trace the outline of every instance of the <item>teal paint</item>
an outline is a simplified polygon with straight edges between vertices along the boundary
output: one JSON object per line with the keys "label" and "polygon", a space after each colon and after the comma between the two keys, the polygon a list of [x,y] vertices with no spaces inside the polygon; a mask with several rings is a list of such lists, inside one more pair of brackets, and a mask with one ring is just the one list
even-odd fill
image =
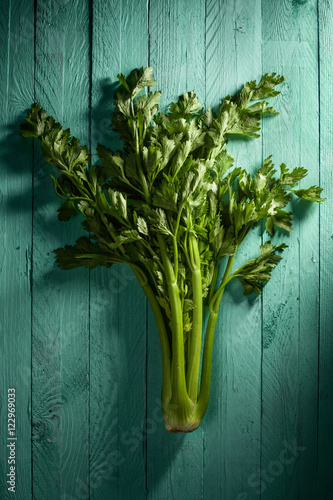
{"label": "teal paint", "polygon": [[[91,281],[90,296],[95,298],[91,300],[90,311],[90,447],[90,499],[107,498],[108,494],[114,498],[119,500],[119,478],[117,462],[118,441],[119,401],[122,395],[118,392],[120,363],[118,345],[118,333],[119,317],[118,313],[120,284],[117,271],[114,267],[109,273],[104,269],[97,269],[91,273]],[[108,137],[100,124],[110,117],[110,102],[106,104],[106,97],[112,98],[103,83],[108,84],[114,80],[114,76],[110,74],[114,67],[118,67],[121,62],[121,47],[120,43],[121,33],[121,2],[93,2],[92,17],[92,45],[90,49],[92,58],[91,77],[91,145],[95,148],[98,141],[106,144]]]}
{"label": "teal paint", "polygon": [[[95,297],[90,306],[90,465],[90,491],[91,499],[106,498],[108,494],[116,499],[120,499],[119,476],[117,463],[118,439],[119,406],[118,402],[122,395],[118,391],[120,362],[119,358],[118,337],[119,315],[118,315],[120,283],[118,277],[118,273],[114,268],[108,272],[104,269],[98,269],[91,273],[91,289],[90,296]],[[108,138],[101,129],[100,124],[102,120],[107,120],[110,112],[110,103],[106,104],[106,89],[103,93],[102,82],[108,83],[114,79],[110,74],[114,66],[119,66],[121,61],[121,47],[120,43],[121,31],[120,23],[121,15],[121,2],[94,2],[92,13],[93,24],[92,29],[91,105],[92,122],[91,137],[92,147],[96,148],[96,144],[99,140],[104,144]],[[108,98],[112,96],[107,93]]]}
{"label": "teal paint", "polygon": [[328,199],[327,204],[320,212],[320,318],[319,358],[318,429],[318,466],[317,489],[322,498],[330,498],[333,494],[333,485],[328,471],[333,458],[333,421],[332,417],[333,399],[333,366],[332,362],[333,350],[333,341],[332,332],[333,328],[332,295],[333,286],[332,261],[333,238],[332,223],[332,171],[331,167],[332,161],[332,115],[327,106],[332,96],[332,36],[333,14],[331,3],[323,0],[319,5],[319,56],[320,108],[320,180],[323,185]]}
{"label": "teal paint", "polygon": [[[294,222],[294,233],[290,234],[286,258],[271,282],[274,293],[266,288],[263,295],[263,318],[266,331],[275,337],[269,348],[263,350],[262,375],[263,379],[261,469],[267,473],[268,479],[262,479],[262,497],[271,499],[288,498],[316,498],[316,444],[317,412],[316,405],[318,376],[317,372],[318,292],[318,271],[313,260],[317,257],[319,248],[318,235],[318,212],[298,205]],[[277,106],[281,113],[273,130],[265,126],[263,132],[264,156],[272,152],[277,166],[283,161],[290,165],[303,165],[309,169],[310,183],[318,183],[318,77],[317,48],[317,25],[314,17],[316,2],[308,2],[297,11],[293,10],[288,2],[283,2],[282,9],[276,10],[269,1],[263,3],[262,17],[264,21],[263,42],[263,71],[273,66],[287,78],[286,85],[278,99]],[[274,466],[270,465],[278,460],[285,443],[295,443],[303,449],[298,459],[286,464],[279,465],[283,473],[274,478]],[[268,482],[273,475],[274,482]]]}
{"label": "teal paint", "polygon": [[[146,448],[142,432],[146,416],[146,300],[141,288],[128,269],[111,268],[111,270],[97,270],[91,273],[91,297],[96,297],[97,301],[92,300],[90,313],[91,323],[91,347],[93,354],[91,358],[91,388],[90,392],[91,426],[90,452],[93,477],[91,484],[91,498],[97,500],[101,498],[144,498],[146,489]],[[128,2],[124,0],[120,2],[95,1],[93,5],[92,60],[92,149],[96,148],[98,141],[110,147],[107,129],[110,125],[113,89],[118,71],[128,74],[135,66],[148,66],[148,19],[146,1]],[[102,374],[106,374],[106,385]],[[111,392],[112,400],[108,400]],[[138,31],[141,35],[137,40]]]}
{"label": "teal paint", "polygon": [[[248,479],[260,466],[260,405],[261,383],[260,376],[261,358],[261,326],[260,299],[251,297],[251,301],[244,297],[239,284],[235,284],[223,297],[214,343],[212,392],[211,397],[212,406],[208,410],[204,424],[205,432],[205,498],[234,498],[254,493],[248,483]],[[217,107],[225,95],[235,93],[251,74],[253,79],[261,77],[261,31],[258,22],[260,18],[260,2],[212,2],[207,3],[206,35],[208,42],[206,48],[206,102]],[[236,164],[253,172],[262,160],[261,138],[247,141],[229,140],[228,149],[234,156]],[[249,238],[244,249],[240,248],[234,265],[235,269],[257,254],[261,241],[260,236],[256,230]]]}
{"label": "teal paint", "polygon": [[[161,107],[165,109],[177,96],[189,90],[195,89],[198,99],[204,101],[205,97],[204,33],[205,27],[204,3],[198,0],[191,2],[191,8],[184,2],[169,0],[165,2],[150,2],[149,26],[151,50],[149,63],[156,69],[156,90],[162,90]],[[203,474],[202,464],[203,458],[203,446],[202,427],[194,433],[186,435],[167,433],[160,423],[148,441],[148,460],[147,464],[148,482],[148,498],[152,500],[163,498],[187,498],[200,499],[202,494]],[[154,318],[150,313],[148,327],[148,347],[153,346],[153,351],[148,353],[148,417],[152,418],[157,406],[157,399],[161,392],[161,357],[158,336]],[[186,469],[192,470],[190,476],[185,473]],[[158,381],[154,380],[158,372]]]}
{"label": "teal paint", "polygon": [[[19,55],[25,45],[33,39],[33,3],[29,0],[23,5],[21,1],[11,1],[1,2],[0,11],[0,39],[2,62],[0,70],[1,104],[0,132],[2,181],[0,187],[1,222],[0,267],[1,298],[0,319],[0,354],[1,358],[0,383],[1,388],[0,423],[1,448],[0,458],[0,485],[1,497],[5,499],[10,498],[24,499],[24,492],[31,490],[30,418],[31,414],[31,259],[32,251],[31,242],[32,220],[31,212],[32,198],[32,173],[33,167],[32,144],[24,144],[22,139],[16,132],[27,107],[33,98],[33,69],[34,59],[33,46],[27,47],[24,58],[20,60]],[[7,405],[9,388],[15,388],[16,420],[16,488],[14,493],[7,491],[9,467],[8,460],[9,453]]]}
{"label": "teal paint", "polygon": [[[332,49],[333,9],[328,0],[262,2],[195,0],[190,7],[183,1],[69,1],[25,2],[14,0],[1,3],[0,37],[3,57],[0,68],[2,167],[1,202],[3,210],[0,275],[3,306],[0,314],[1,379],[2,395],[13,382],[17,389],[18,465],[17,499],[54,499],[192,499],[245,500],[259,498],[261,472],[262,499],[330,499],[333,495],[331,474],[333,441],[332,342],[332,178],[331,169],[332,147]],[[76,221],[61,223],[55,218],[58,204],[38,148],[16,135],[24,113],[36,99],[79,138],[94,149],[98,141],[117,150],[120,145],[108,130],[116,74],[148,63],[155,67],[156,89],[162,89],[164,107],[183,92],[194,89],[201,101],[217,107],[224,95],[236,91],[242,83],[272,69],[288,77],[276,102],[281,116],[263,120],[263,139],[229,142],[229,147],[239,165],[255,169],[263,158],[272,152],[275,164],[302,165],[309,169],[307,184],[321,184],[329,201],[319,207],[305,208],[305,203],[295,206],[294,233],[288,238],[290,246],[260,299],[244,298],[236,285],[225,295],[214,343],[213,382],[209,409],[201,427],[193,435],[169,435],[162,425],[159,404],[161,385],[161,356],[155,323],[142,292],[130,273],[121,269],[63,272],[55,267],[52,250],[76,239],[82,232]],[[6,497],[6,406],[1,405],[1,497]],[[239,260],[255,256],[262,237],[259,231],[253,234]],[[34,45],[34,10],[37,16]]]}
{"label": "teal paint", "polygon": [[[35,177],[33,215],[33,284],[32,389],[32,427],[33,492],[34,498],[78,498],[85,493],[88,474],[89,416],[88,408],[89,396],[89,330],[88,325],[89,303],[89,275],[78,272],[67,276],[59,272],[55,265],[52,250],[76,239],[82,231],[78,224],[62,224],[54,217],[59,204],[52,194],[49,176],[51,170],[45,167],[39,148],[35,147],[34,170]],[[89,26],[88,3],[78,1],[59,4],[50,1],[37,4],[36,21],[35,99],[76,135],[87,141],[89,99]]]}

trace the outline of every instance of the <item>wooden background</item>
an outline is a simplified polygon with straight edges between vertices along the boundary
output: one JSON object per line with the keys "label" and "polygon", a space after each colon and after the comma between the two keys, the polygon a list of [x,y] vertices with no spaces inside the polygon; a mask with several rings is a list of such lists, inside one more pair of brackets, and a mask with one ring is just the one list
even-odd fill
{"label": "wooden background", "polygon": [[[0,229],[1,463],[0,477],[1,499],[128,500],[253,500],[333,500],[333,335],[333,235],[332,220],[333,198],[332,151],[333,4],[328,0],[193,0],[189,2],[182,0],[2,0],[0,6],[0,82],[1,206]],[[288,77],[275,104],[281,116],[264,119],[262,140],[238,140],[229,145],[238,165],[251,169],[258,167],[262,159],[272,153],[275,163],[309,168],[307,185],[320,183],[328,200],[321,207],[296,202],[294,231],[289,237],[278,233],[276,242],[284,238],[290,246],[261,297],[244,298],[237,284],[225,294],[214,347],[211,401],[202,426],[192,435],[171,435],[162,427],[160,410],[161,362],[157,329],[141,289],[129,272],[116,268],[64,272],[55,267],[52,249],[74,241],[82,231],[77,221],[62,224],[56,219],[57,200],[37,144],[19,137],[19,125],[35,99],[93,150],[98,142],[117,149],[119,143],[108,130],[116,74],[144,65],[153,65],[163,108],[187,90],[195,89],[203,104],[217,106],[224,95],[235,92],[242,83],[273,70]],[[17,493],[7,492],[7,387],[17,388]],[[242,258],[255,256],[262,237],[257,231],[243,250]]]}

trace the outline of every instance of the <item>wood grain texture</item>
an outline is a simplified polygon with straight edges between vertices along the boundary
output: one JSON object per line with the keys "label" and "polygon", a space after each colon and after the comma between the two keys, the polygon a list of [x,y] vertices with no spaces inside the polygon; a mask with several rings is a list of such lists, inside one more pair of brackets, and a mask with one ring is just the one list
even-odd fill
{"label": "wood grain texture", "polygon": [[[0,415],[0,441],[1,445],[0,466],[0,495],[2,499],[15,498],[22,500],[31,493],[31,456],[30,433],[31,405],[31,233],[32,223],[31,212],[33,156],[31,144],[24,144],[19,134],[19,125],[33,98],[33,64],[34,60],[33,41],[34,34],[33,21],[33,2],[28,1],[23,5],[21,1],[12,1],[1,2],[0,11],[0,45],[2,57],[2,63],[0,67],[0,96],[1,110],[0,125],[1,165],[2,181],[0,187],[1,234],[0,255],[0,281],[1,297],[0,320],[0,349],[1,363],[0,380],[1,392]],[[16,393],[16,451],[16,486],[15,493],[8,491],[9,456],[8,439],[8,410],[7,401],[9,388],[14,388]],[[19,55],[26,45],[25,57],[21,59]]]}
{"label": "wood grain texture", "polygon": [[[131,270],[124,266],[119,268],[119,351],[120,357],[123,361],[119,367],[119,419],[118,436],[119,450],[122,456],[122,462],[119,468],[120,494],[120,499],[146,498],[147,482],[146,472],[147,450],[146,418],[147,402],[147,300],[140,286]],[[127,74],[135,68],[148,65],[148,13],[146,0],[138,0],[134,3],[130,0],[123,0],[122,7],[121,25],[123,34],[121,52],[121,71]]]}
{"label": "wood grain texture", "polygon": [[[283,261],[275,271],[270,284],[274,291],[270,293],[265,290],[263,296],[263,348],[262,377],[263,381],[262,400],[262,437],[261,490],[263,498],[279,498],[281,488],[284,494],[293,498],[297,490],[297,473],[298,461],[292,460],[287,469],[279,458],[282,451],[285,447],[285,442],[291,445],[297,437],[299,411],[298,402],[299,390],[298,367],[299,358],[298,345],[299,329],[298,325],[299,313],[299,236],[298,226],[290,237],[280,233],[275,240],[287,241],[290,246],[287,250]],[[275,104],[281,113],[274,128],[265,129],[263,135],[264,157],[273,154],[274,161],[278,165],[283,161],[292,168],[299,164],[298,137],[300,116],[293,111],[298,108],[298,101],[291,85],[285,84]],[[266,42],[263,60],[266,69],[273,64],[279,74],[284,74],[291,81],[300,84],[297,62],[298,45],[275,42],[270,43]]]}
{"label": "wood grain texture", "polygon": [[[55,197],[48,173],[52,170],[46,166],[36,146],[33,244],[33,360],[33,401],[32,405],[33,421],[33,493],[35,498],[85,498],[85,485],[88,480],[88,366],[89,342],[88,319],[89,304],[88,273],[83,270],[68,274],[55,267],[52,250],[73,241],[83,232],[77,222],[61,223],[56,220],[56,211],[61,202]],[[35,98],[43,107],[66,127],[70,125],[72,134],[87,140],[89,99],[89,19],[88,2],[66,2],[51,0],[37,3],[36,18],[36,89]]]}
{"label": "wood grain texture", "polygon": [[[0,84],[1,204],[0,283],[1,296],[0,321],[1,392],[0,407],[0,498],[15,498],[6,492],[7,452],[5,442],[7,433],[6,402],[8,386],[17,388],[17,500],[133,500],[332,500],[333,428],[332,264],[333,260],[332,96],[333,6],[329,0],[231,0],[147,0],[45,0],[4,0],[0,6]],[[170,434],[164,429],[160,403],[162,377],[160,347],[155,321],[141,289],[130,270],[124,267],[64,272],[55,267],[53,249],[75,241],[84,232],[76,220],[62,224],[55,219],[60,200],[55,196],[38,143],[19,137],[19,124],[35,99],[94,152],[98,141],[116,151],[123,145],[109,129],[117,72],[127,74],[135,67],[153,65],[157,90],[162,90],[162,110],[186,91],[194,89],[204,105],[218,107],[224,94],[236,92],[245,81],[258,78],[268,70],[286,75],[281,94],[271,102],[282,114],[263,120],[262,139],[230,140],[228,147],[238,165],[254,171],[271,152],[277,167],[284,160],[290,168],[301,166],[310,170],[302,185],[321,184],[327,201],[320,206],[293,202],[294,232],[288,236],[278,231],[273,242],[286,241],[290,246],[260,298],[244,298],[239,283],[232,283],[222,302],[214,347],[210,405],[201,427],[190,435]],[[235,266],[259,254],[259,243],[270,238],[258,228],[240,249]]]}
{"label": "wood grain texture", "polygon": [[[206,498],[234,498],[251,493],[248,482],[250,476],[257,473],[260,463],[260,403],[261,381],[260,373],[261,353],[261,326],[260,299],[243,297],[240,283],[232,283],[223,298],[214,343],[212,388],[209,406],[204,424],[205,431],[204,480]],[[261,10],[260,2],[247,3],[240,1],[231,3],[206,1],[206,96],[207,104],[217,107],[225,95],[235,93],[246,81],[261,78],[261,28],[260,24]],[[243,140],[229,140],[228,149],[235,158],[235,165],[253,172],[262,162],[261,139]],[[247,237],[244,249],[240,248],[235,260],[235,269],[260,253],[261,238],[257,230]]]}
{"label": "wood grain texture", "polygon": [[325,191],[327,201],[321,206],[320,217],[320,319],[319,360],[318,429],[318,470],[317,491],[318,497],[327,500],[333,496],[333,481],[331,472],[333,459],[333,422],[332,418],[333,406],[333,312],[332,303],[333,281],[332,265],[333,259],[333,233],[332,229],[333,195],[332,161],[333,153],[333,129],[331,104],[333,96],[332,80],[333,76],[333,48],[332,44],[333,28],[333,11],[331,2],[324,0],[319,2],[318,18],[319,22],[319,59],[320,71],[319,75],[320,87],[320,182]]}
{"label": "wood grain texture", "polygon": [[[297,438],[299,446],[307,448],[300,453],[299,462],[298,495],[302,498],[309,496],[316,497],[317,493],[316,482],[317,470],[317,435],[316,431],[317,421],[318,375],[319,282],[319,223],[320,207],[303,202],[295,205],[295,225],[299,226],[299,237],[300,241],[299,252],[299,291],[299,363],[298,367],[299,389],[298,401],[299,407],[298,433]],[[319,113],[318,90],[318,62],[317,58],[318,48],[316,17],[311,8],[312,30],[313,42],[303,43],[300,48],[300,53],[298,57],[300,78],[299,95],[300,101],[299,112],[301,117],[299,157],[298,163],[308,169],[308,175],[302,185],[316,185],[320,183],[319,174]],[[303,18],[309,21],[308,16]]]}
{"label": "wood grain texture", "polygon": [[[317,2],[310,0],[282,0],[279,2],[270,2],[263,0],[262,5],[262,18],[263,34],[265,40],[278,41],[302,41],[314,46],[317,42],[317,34],[314,28],[313,22],[317,19]],[[318,0],[319,4],[323,0]]]}
{"label": "wood grain texture", "polygon": [[[146,407],[146,299],[132,272],[124,267],[92,273],[91,332],[91,442],[91,498],[96,499],[112,497],[121,499],[146,498],[146,442],[145,429]],[[133,2],[124,0],[120,2],[95,1],[93,5],[92,74],[92,145],[93,151],[98,141],[114,150],[122,147],[114,133],[109,134],[107,128],[110,122],[113,93],[118,82],[116,75],[120,72],[125,74],[148,63],[148,17],[146,1]],[[104,378],[107,373],[107,384]]]}
{"label": "wood grain texture", "polygon": [[[150,54],[149,64],[153,66],[156,79],[156,90],[162,90],[161,108],[163,112],[171,102],[177,100],[181,94],[194,89],[200,101],[204,103],[205,95],[205,17],[204,2],[197,0],[191,2],[190,6],[183,2],[172,0],[161,2],[155,0],[150,2],[149,18]],[[163,498],[173,499],[188,498],[198,500],[202,497],[203,475],[202,461],[203,457],[203,448],[202,431],[201,427],[194,434],[180,435],[167,433],[161,421],[159,397],[161,393],[161,356],[156,324],[151,312],[148,317],[148,383],[147,387],[148,409],[147,415],[151,422],[151,431],[148,441],[148,461],[147,465],[148,485],[148,499],[157,500]],[[187,470],[192,471],[188,475]]]}
{"label": "wood grain texture", "polygon": [[[318,207],[309,207],[306,202],[293,202],[294,220],[294,232],[287,239],[289,247],[285,253],[283,262],[275,272],[272,279],[273,293],[264,293],[263,311],[264,327],[262,418],[262,448],[261,485],[262,497],[271,499],[316,497],[316,449],[317,353],[318,313],[317,306],[319,282],[318,277]],[[284,74],[287,79],[277,100],[281,114],[274,128],[264,128],[264,157],[271,152],[277,166],[283,161],[292,168],[299,165],[309,169],[309,176],[302,184],[310,185],[318,183],[318,98],[316,52],[317,28],[314,2],[308,2],[292,9],[285,19],[286,31],[283,35],[273,28],[273,23],[283,21],[271,17],[271,2],[264,2],[262,11],[264,48],[263,53],[263,64],[266,71],[273,66],[279,74]],[[277,240],[287,238],[279,234]]]}
{"label": "wood grain texture", "polygon": [[[111,495],[113,499],[119,499],[118,424],[119,419],[118,402],[118,371],[119,367],[118,334],[119,318],[118,314],[119,294],[118,270],[114,266],[109,270],[96,268],[91,274],[90,333],[90,446],[90,499],[95,500]],[[91,109],[91,150],[94,153],[98,141],[107,146],[112,94],[108,89],[112,78],[110,74],[114,67],[120,67],[121,57],[121,29],[119,25],[121,14],[121,2],[110,2],[94,1],[92,12],[92,26]]]}

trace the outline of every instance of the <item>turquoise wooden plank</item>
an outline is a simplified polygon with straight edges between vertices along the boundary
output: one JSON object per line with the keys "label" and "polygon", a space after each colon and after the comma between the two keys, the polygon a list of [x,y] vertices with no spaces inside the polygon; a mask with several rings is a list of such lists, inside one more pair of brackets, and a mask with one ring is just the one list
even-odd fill
{"label": "turquoise wooden plank", "polygon": [[[119,361],[118,342],[118,331],[119,319],[118,312],[119,278],[117,269],[113,266],[110,270],[96,269],[91,273],[90,330],[90,438],[89,446],[90,450],[89,462],[90,474],[90,495],[92,500],[110,496],[115,499],[119,499],[118,426],[118,365]],[[107,93],[101,82],[110,82],[110,72],[120,66],[120,44],[121,30],[119,24],[122,3],[110,3],[94,1],[92,15],[93,23],[92,27],[91,108],[91,142],[92,152],[95,153],[96,143],[101,142],[104,146],[109,138],[106,133],[110,123],[112,92]]]}
{"label": "turquoise wooden plank", "polygon": [[[300,498],[316,497],[317,493],[316,484],[317,470],[317,434],[316,429],[317,421],[318,375],[318,339],[319,305],[319,223],[320,206],[304,202],[295,207],[295,224],[299,225],[300,250],[299,261],[299,284],[300,288],[299,303],[299,359],[298,363],[299,391],[299,413],[298,436],[299,446],[306,447],[299,456],[298,494]],[[299,132],[300,138],[299,165],[308,169],[308,175],[302,184],[307,186],[319,184],[319,123],[318,82],[318,64],[317,21],[317,16],[311,13],[312,23],[311,31],[313,38],[313,42],[302,45],[299,56],[300,64],[300,85],[298,90],[300,102],[301,127]],[[309,19],[305,15],[304,20]]]}
{"label": "turquoise wooden plank", "polygon": [[332,101],[333,55],[332,39],[333,33],[333,11],[331,1],[321,0],[319,4],[319,57],[320,71],[319,75],[320,83],[320,183],[324,190],[327,200],[320,208],[321,215],[320,220],[320,322],[319,357],[318,446],[318,468],[317,497],[327,500],[333,497],[333,482],[331,473],[333,462],[333,426],[332,422],[333,402],[333,338],[332,334],[333,328],[332,296],[333,288],[332,226],[333,201],[332,162],[333,151],[332,128],[332,112],[331,105]]}
{"label": "turquoise wooden plank", "polygon": [[[309,207],[305,202],[291,204],[294,212],[294,233],[287,237],[281,232],[275,240],[283,240],[290,244],[270,283],[273,294],[267,286],[264,293],[263,382],[263,394],[261,486],[262,497],[270,499],[315,497],[316,455],[317,448],[316,439],[317,329],[318,267],[318,207]],[[318,183],[318,123],[317,119],[318,101],[316,48],[316,17],[315,2],[299,3],[283,2],[282,9],[278,8],[270,2],[264,2],[262,15],[263,23],[263,66],[266,71],[271,68],[287,77],[287,82],[282,86],[277,106],[281,113],[273,127],[268,123],[264,131],[264,157],[273,152],[274,161],[278,166],[283,160],[289,167],[304,166],[310,170],[309,178],[302,185]],[[258,481],[254,488],[261,489]]]}
{"label": "turquoise wooden plank", "polygon": [[107,274],[102,269],[95,269],[91,274],[91,304],[90,325],[91,333],[90,356],[90,436],[89,443],[90,455],[90,493],[91,499],[105,498],[109,495],[116,499],[119,498],[118,469],[119,464],[118,443],[118,347],[117,339],[118,325],[118,271],[112,267]]}
{"label": "turquoise wooden plank", "polygon": [[[52,249],[75,240],[82,231],[76,219],[66,225],[55,220],[60,201],[55,196],[38,148],[35,144],[34,209],[33,233],[31,207],[32,142],[18,137],[18,125],[34,99],[33,65],[34,3],[15,0],[2,2],[0,23],[2,107],[1,128],[3,182],[0,188],[3,213],[0,275],[2,295],[0,350],[2,354],[1,387],[5,395],[10,381],[16,383],[19,430],[17,498],[31,498],[31,470],[33,474],[33,497],[74,499],[135,498],[209,498],[246,500],[259,498],[261,480],[262,499],[329,498],[333,497],[332,462],[332,313],[329,300],[332,294],[331,184],[332,130],[330,103],[332,99],[332,7],[327,0],[316,1],[250,2],[194,1],[190,8],[183,2],[86,2],[53,0],[36,3],[36,98],[83,142],[101,142],[116,150],[121,145],[108,130],[112,96],[116,73],[149,63],[154,66],[157,85],[163,92],[163,108],[181,93],[194,88],[203,102],[218,105],[223,94],[235,91],[245,80],[260,77],[263,71],[276,70],[289,78],[275,102],[282,115],[265,120],[263,139],[228,143],[238,165],[252,169],[258,166],[262,155],[273,153],[276,165],[285,160],[290,167],[301,165],[310,170],[304,185],[319,183],[318,92],[318,34],[320,62],[320,182],[328,199],[321,207],[320,224],[318,207],[295,203],[295,232],[287,238],[291,246],[264,291],[262,387],[260,368],[261,346],[261,300],[243,299],[239,285],[232,285],[224,300],[214,346],[212,394],[208,411],[201,428],[191,435],[169,435],[163,428],[160,409],[161,361],[159,342],[153,315],[147,312],[145,297],[129,270],[123,268],[97,269],[91,273],[91,337],[89,366],[89,279],[87,270],[65,273],[55,268]],[[33,299],[33,386],[32,390],[33,464],[30,452],[30,344],[32,295]],[[238,262],[257,254],[261,236],[256,232],[240,251]],[[5,499],[6,446],[1,447],[0,490]],[[0,411],[2,444],[6,436],[6,408],[2,402]],[[262,437],[260,433],[261,390],[263,399]],[[90,62],[89,28],[93,34],[92,58]],[[92,117],[90,122],[90,77],[92,81]],[[33,234],[33,273],[31,267],[31,238]],[[318,352],[318,313],[320,308],[320,335]]]}
{"label": "turquoise wooden plank", "polygon": [[[200,101],[205,102],[205,6],[202,0],[191,1],[190,8],[186,3],[172,0],[164,1],[150,1],[149,18],[150,54],[149,64],[153,66],[156,79],[156,90],[162,90],[161,107],[162,111],[182,94],[187,91],[195,90]],[[175,499],[189,498],[196,500],[202,498],[203,475],[202,462],[203,446],[202,427],[191,434],[185,435],[168,433],[163,426],[160,408],[161,380],[161,355],[157,329],[153,315],[149,311],[148,322],[148,373],[147,396],[149,426],[147,471],[148,477],[148,498],[153,500],[162,498]]]}
{"label": "turquoise wooden plank", "polygon": [[[89,282],[87,272],[79,270],[68,274],[56,268],[52,252],[54,248],[73,242],[83,232],[76,220],[66,224],[57,221],[56,212],[61,203],[54,194],[52,184],[47,173],[52,171],[46,167],[36,143],[34,199],[33,254],[33,420],[33,498],[63,498],[69,500],[75,498],[86,498],[86,485],[88,481],[88,402],[89,332],[88,328],[89,298]],[[88,2],[62,2],[49,1],[36,3],[36,33],[35,98],[43,107],[66,127],[70,125],[73,136],[88,138],[89,123],[87,112],[89,105],[89,17]]]}
{"label": "turquoise wooden plank", "polygon": [[[119,425],[118,429],[119,449],[124,461],[119,467],[120,499],[146,498],[147,481],[146,474],[147,444],[146,440],[147,380],[147,300],[132,271],[126,266],[119,268],[119,357],[121,361],[119,373]],[[127,74],[133,69],[148,65],[148,20],[147,1],[141,0],[134,2],[130,0],[123,0],[122,7],[121,23],[123,34],[121,52],[121,72]]]}
{"label": "turquoise wooden plank", "polygon": [[[32,197],[31,193],[33,160],[31,144],[24,144],[19,134],[19,125],[33,98],[33,77],[34,55],[33,46],[34,28],[33,24],[34,10],[32,1],[24,2],[13,0],[0,3],[0,43],[2,58],[0,70],[0,93],[1,111],[0,124],[1,164],[2,180],[0,188],[1,221],[0,272],[1,301],[0,318],[0,341],[1,363],[0,379],[1,393],[0,418],[1,422],[0,435],[1,448],[0,469],[0,495],[2,499],[16,498],[22,500],[31,496],[31,458],[30,454],[31,416],[31,228],[32,221],[31,210]],[[11,387],[15,389],[16,421],[14,441],[9,441],[8,424],[8,391]],[[15,490],[9,491],[10,486],[9,479],[10,466],[15,467]],[[15,453],[15,463],[8,464],[10,450]],[[11,442],[15,443],[15,450],[7,447]],[[18,56],[25,50],[24,59]]]}
{"label": "turquoise wooden plank", "polygon": [[[297,494],[298,461],[294,460],[287,467],[278,459],[285,448],[285,442],[291,447],[297,437],[299,418],[299,380],[298,376],[299,356],[299,305],[300,293],[299,270],[299,228],[297,225],[291,238],[282,233],[273,239],[277,241],[286,241],[290,246],[284,255],[284,259],[274,271],[270,284],[274,292],[264,290],[263,329],[263,352],[262,375],[263,379],[262,402],[263,407],[262,426],[262,438],[261,491],[264,498],[278,499],[290,492],[290,499]],[[274,161],[278,166],[282,161],[292,168],[299,164],[299,113],[294,112],[297,105],[298,91],[300,85],[298,61],[299,48],[297,44],[272,42],[269,46],[267,41],[263,53],[265,67],[273,64],[277,72],[285,75],[292,84],[283,86],[276,105],[281,113],[273,130],[267,126],[264,131],[264,157],[273,154]],[[259,486],[253,481],[254,487],[260,490]]]}
{"label": "turquoise wooden plank", "polygon": [[[146,298],[129,268],[114,268],[92,274],[91,315],[91,418],[92,423],[90,447],[91,451],[91,498],[98,500],[102,498],[137,499],[145,498],[146,486],[146,451],[145,428],[146,406]],[[92,121],[93,139],[93,149],[98,141],[115,150],[123,146],[113,135],[106,133],[105,123],[109,123],[112,106],[113,93],[117,72],[128,74],[131,70],[148,64],[148,18],[146,1],[131,2],[123,0],[122,2],[111,2],[95,1],[93,7]]]}
{"label": "turquoise wooden plank", "polygon": [[[204,486],[205,498],[251,498],[252,492],[247,480],[259,470],[260,462],[261,355],[261,322],[260,299],[253,297],[247,298],[243,297],[241,285],[233,282],[225,293],[220,310],[220,315],[215,333],[210,403],[204,423],[205,429],[204,468],[205,477]],[[253,2],[234,1],[230,3],[224,2],[206,1],[206,103],[217,107],[225,95],[235,93],[246,81],[261,78],[261,5],[259,1]],[[260,165],[262,156],[260,139],[247,140],[229,141],[228,148],[235,158],[235,165],[253,171]],[[261,239],[257,230],[246,238],[235,259],[235,268],[259,254]]]}

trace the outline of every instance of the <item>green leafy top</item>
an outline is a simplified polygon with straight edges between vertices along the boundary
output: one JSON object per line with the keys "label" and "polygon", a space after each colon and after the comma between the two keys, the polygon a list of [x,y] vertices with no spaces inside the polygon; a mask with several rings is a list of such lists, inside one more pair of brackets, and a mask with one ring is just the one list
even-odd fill
{"label": "green leafy top", "polygon": [[[293,195],[305,200],[321,202],[321,189],[316,186],[299,189],[293,189],[308,173],[304,168],[297,167],[290,171],[282,163],[278,176],[269,156],[254,176],[239,167],[233,169],[233,157],[226,151],[227,138],[235,134],[257,138],[262,114],[278,114],[264,99],[277,95],[277,87],[285,78],[269,72],[257,83],[253,81],[246,83],[238,95],[225,97],[217,114],[209,107],[205,112],[194,92],[188,92],[171,105],[167,113],[158,112],[161,92],[142,93],[145,87],[153,86],[152,67],[132,71],[128,78],[119,73],[120,86],[115,93],[115,109],[112,119],[113,130],[119,134],[124,144],[123,150],[114,152],[98,143],[97,152],[102,165],[90,165],[91,152],[42,109],[38,103],[34,104],[22,129],[22,135],[40,138],[44,157],[60,174],[53,180],[55,191],[65,201],[59,210],[59,220],[66,220],[80,212],[83,216],[82,225],[94,241],[81,237],[75,245],[56,250],[58,265],[64,269],[82,266],[93,268],[97,265],[109,266],[113,263],[126,263],[141,269],[154,286],[155,293],[166,315],[171,316],[166,286],[167,279],[161,256],[161,237],[166,244],[184,308],[184,331],[190,328],[192,289],[191,272],[199,265],[193,250],[193,238],[198,244],[203,295],[212,298],[215,289],[217,264],[224,257],[233,255],[248,233],[263,218],[267,230],[272,236],[276,226],[291,232],[292,212],[284,210]],[[281,258],[275,253],[284,250],[285,245],[275,246],[267,241],[261,248],[261,254],[234,272],[232,276],[240,279],[246,294],[252,291],[260,293],[261,283],[269,280],[271,272]]]}

